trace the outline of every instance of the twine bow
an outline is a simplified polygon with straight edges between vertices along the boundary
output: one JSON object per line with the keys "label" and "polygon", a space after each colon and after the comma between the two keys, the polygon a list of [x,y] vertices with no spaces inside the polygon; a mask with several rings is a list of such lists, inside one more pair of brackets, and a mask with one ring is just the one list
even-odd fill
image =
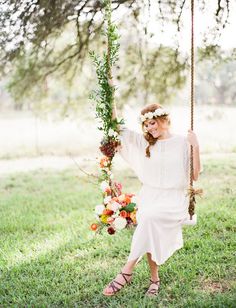
{"label": "twine bow", "polygon": [[194,210],[196,201],[195,196],[199,196],[201,197],[203,193],[203,190],[201,189],[195,189],[191,186],[188,190],[188,194],[187,194],[189,197],[189,208],[190,220],[192,220],[192,216],[194,215]]}

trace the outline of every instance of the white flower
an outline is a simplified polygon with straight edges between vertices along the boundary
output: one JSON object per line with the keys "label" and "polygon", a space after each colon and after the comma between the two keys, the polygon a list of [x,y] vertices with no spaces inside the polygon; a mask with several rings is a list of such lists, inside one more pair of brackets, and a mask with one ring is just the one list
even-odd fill
{"label": "white flower", "polygon": [[167,115],[170,113],[166,110],[161,108],[157,108],[154,112],[148,112],[143,115],[140,116],[140,121],[143,122],[147,119],[153,119],[151,118],[158,116]]}
{"label": "white flower", "polygon": [[98,214],[95,214],[95,216],[96,220],[100,221],[100,218]]}
{"label": "white flower", "polygon": [[119,201],[121,202],[125,201],[125,194],[121,194],[118,198]]}
{"label": "white flower", "polygon": [[115,218],[119,217],[119,213],[117,212],[116,214],[116,212],[110,217]]}
{"label": "white flower", "polygon": [[114,175],[112,173],[110,176],[110,179],[114,179]]}
{"label": "white flower", "polygon": [[109,183],[105,181],[103,181],[102,183],[101,181],[100,188],[101,188],[103,192],[108,188],[109,188]]}
{"label": "white flower", "polygon": [[127,223],[126,219],[122,217],[119,217],[115,218],[115,219],[113,223],[115,228],[119,230],[124,229],[126,227]]}
{"label": "white flower", "polygon": [[141,122],[144,122],[146,119],[147,118],[143,115],[141,115],[140,118]]}
{"label": "white flower", "polygon": [[108,132],[108,136],[113,137],[111,136],[115,136],[114,135],[116,132],[112,129],[110,128]]}
{"label": "white flower", "polygon": [[122,206],[117,202],[114,201],[109,204],[109,208],[115,212]]}
{"label": "white flower", "polygon": [[111,198],[111,196],[108,196],[104,198],[104,204],[108,204],[110,202]]}
{"label": "white flower", "polygon": [[156,109],[154,113],[156,116],[160,116],[167,115],[169,114],[167,110],[161,108],[157,108],[159,109]]}
{"label": "white flower", "polygon": [[161,111],[160,109],[156,109],[154,112],[155,117],[156,116],[160,116],[162,112]]}
{"label": "white flower", "polygon": [[99,205],[95,206],[95,212],[97,215],[101,215],[104,209],[105,209],[104,205]]}
{"label": "white flower", "polygon": [[145,114],[148,119],[152,119],[153,117],[153,113],[151,112],[149,112]]}
{"label": "white flower", "polygon": [[134,195],[131,199],[131,203],[137,203],[137,197],[135,196]]}

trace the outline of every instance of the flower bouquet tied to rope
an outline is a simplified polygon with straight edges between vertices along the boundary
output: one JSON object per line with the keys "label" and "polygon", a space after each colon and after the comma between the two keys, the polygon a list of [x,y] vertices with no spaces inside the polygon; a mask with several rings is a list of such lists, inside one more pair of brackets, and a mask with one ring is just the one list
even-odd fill
{"label": "flower bouquet tied to rope", "polygon": [[117,62],[118,58],[119,45],[118,41],[119,37],[116,26],[111,21],[111,2],[108,0],[103,1],[105,12],[105,19],[107,23],[107,27],[104,34],[107,39],[107,51],[103,53],[102,57],[98,55],[94,52],[90,52],[90,56],[95,66],[98,82],[98,89],[93,92],[90,97],[96,104],[96,117],[101,125],[97,128],[103,132],[103,138],[99,148],[104,156],[100,159],[99,166],[101,173],[99,177],[99,181],[103,199],[101,204],[95,206],[95,214],[98,222],[91,224],[91,229],[98,232],[102,227],[106,227],[109,234],[113,234],[117,231],[136,224],[136,210],[135,195],[123,193],[121,184],[113,181],[112,166],[112,160],[120,144],[120,125],[124,124],[124,119],[118,119],[114,114],[115,107],[114,96],[116,88],[113,84],[112,77],[112,66]]}

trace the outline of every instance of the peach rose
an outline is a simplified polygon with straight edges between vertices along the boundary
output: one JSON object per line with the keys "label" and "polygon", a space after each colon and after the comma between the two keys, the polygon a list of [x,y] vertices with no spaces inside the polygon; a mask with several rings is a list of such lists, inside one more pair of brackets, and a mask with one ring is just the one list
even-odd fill
{"label": "peach rose", "polygon": [[121,210],[123,211],[120,211],[120,216],[124,218],[128,217],[127,216],[127,212],[125,210]]}

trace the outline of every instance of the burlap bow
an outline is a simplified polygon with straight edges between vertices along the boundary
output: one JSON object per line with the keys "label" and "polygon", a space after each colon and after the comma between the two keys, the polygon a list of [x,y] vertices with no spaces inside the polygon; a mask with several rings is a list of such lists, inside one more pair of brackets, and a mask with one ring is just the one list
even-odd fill
{"label": "burlap bow", "polygon": [[195,189],[192,187],[191,186],[188,190],[188,194],[187,194],[189,197],[189,208],[188,210],[190,215],[190,219],[191,221],[192,217],[194,214],[195,202],[196,204],[195,196],[199,196],[201,197],[203,193],[203,190],[201,189]]}

